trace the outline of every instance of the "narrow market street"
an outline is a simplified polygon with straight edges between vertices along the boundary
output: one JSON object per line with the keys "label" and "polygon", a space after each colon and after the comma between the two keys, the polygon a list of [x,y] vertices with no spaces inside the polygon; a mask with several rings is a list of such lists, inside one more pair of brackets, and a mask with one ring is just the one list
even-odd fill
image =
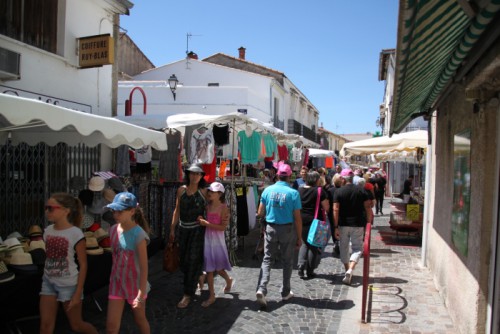
{"label": "narrow market street", "polygon": [[[208,308],[201,307],[201,302],[208,297],[208,290],[204,290],[186,310],[179,310],[176,306],[182,295],[182,273],[168,274],[161,269],[162,253],[158,253],[150,259],[150,281],[152,288],[148,298],[147,311],[152,333],[350,333],[457,333],[440,296],[434,286],[429,270],[420,266],[420,238],[400,234],[399,239],[389,226],[390,206],[387,200],[384,206],[385,215],[375,215],[375,223],[372,231],[370,281],[372,287],[369,291],[367,323],[361,323],[362,281],[362,260],[356,268],[351,286],[342,285],[343,267],[338,258],[333,256],[331,243],[326,248],[315,279],[301,280],[295,270],[292,277],[293,299],[283,303],[279,292],[282,274],[278,260],[271,274],[267,311],[260,311],[255,299],[255,289],[259,272],[261,256],[255,258],[255,250],[259,235],[258,230],[252,231],[244,240],[244,245],[237,251],[238,263],[230,274],[237,280],[231,294],[223,294],[224,283],[220,276],[216,278],[217,301]],[[99,311],[91,297],[84,300],[84,319],[94,324],[103,334],[106,320],[107,287],[93,294],[104,311]],[[126,307],[120,333],[137,333],[130,309]],[[33,333],[38,331],[37,319],[18,323],[21,333]],[[56,333],[70,333],[65,317],[59,312]]]}

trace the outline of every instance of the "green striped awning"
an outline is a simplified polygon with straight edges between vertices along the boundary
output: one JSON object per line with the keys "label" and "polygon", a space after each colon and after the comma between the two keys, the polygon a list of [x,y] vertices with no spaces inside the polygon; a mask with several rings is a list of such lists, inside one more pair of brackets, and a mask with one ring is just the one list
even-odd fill
{"label": "green striped awning", "polygon": [[418,114],[428,111],[436,101],[440,94],[453,77],[459,67],[481,35],[492,21],[495,15],[500,9],[500,0],[489,0],[484,7],[478,10],[475,17],[468,16],[461,5],[459,0],[400,0],[396,61],[396,76],[393,99],[393,104],[390,133],[398,133]]}

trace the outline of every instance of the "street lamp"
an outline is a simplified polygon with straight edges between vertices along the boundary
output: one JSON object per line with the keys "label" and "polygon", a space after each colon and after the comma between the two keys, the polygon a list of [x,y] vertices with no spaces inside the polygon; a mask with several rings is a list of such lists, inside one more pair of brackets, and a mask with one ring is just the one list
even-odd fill
{"label": "street lamp", "polygon": [[173,95],[174,100],[174,102],[176,98],[176,94],[175,92],[177,87],[178,81],[178,80],[174,73],[173,76],[172,74],[168,80],[169,86],[171,91]]}

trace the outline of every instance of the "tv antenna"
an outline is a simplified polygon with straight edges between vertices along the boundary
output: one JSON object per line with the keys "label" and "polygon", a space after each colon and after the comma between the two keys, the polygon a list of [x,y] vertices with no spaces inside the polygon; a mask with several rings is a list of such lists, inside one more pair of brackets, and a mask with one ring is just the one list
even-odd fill
{"label": "tv antenna", "polygon": [[189,41],[191,37],[196,36],[203,36],[201,35],[194,35],[190,33],[187,33],[186,36],[186,56],[189,52]]}

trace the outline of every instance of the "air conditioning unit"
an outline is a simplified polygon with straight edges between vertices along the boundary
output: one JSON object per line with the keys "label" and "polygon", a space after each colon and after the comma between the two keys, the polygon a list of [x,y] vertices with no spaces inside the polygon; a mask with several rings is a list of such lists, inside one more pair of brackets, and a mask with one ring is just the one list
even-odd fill
{"label": "air conditioning unit", "polygon": [[7,49],[5,49],[0,47],[0,80],[20,80],[20,60],[21,56],[20,54]]}

